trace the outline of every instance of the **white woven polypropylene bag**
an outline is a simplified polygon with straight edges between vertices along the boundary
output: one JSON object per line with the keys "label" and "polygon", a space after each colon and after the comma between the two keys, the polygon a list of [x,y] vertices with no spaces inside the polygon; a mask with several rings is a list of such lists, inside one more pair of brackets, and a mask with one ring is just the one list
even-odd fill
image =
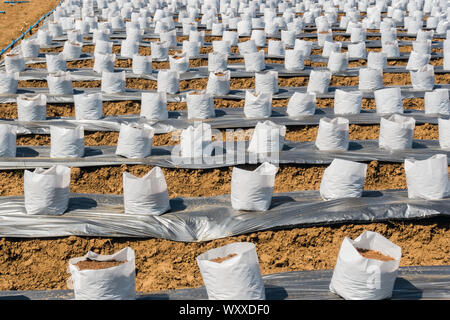
{"label": "white woven polypropylene bag", "polygon": [[120,55],[123,57],[131,58],[134,56],[132,55],[138,54],[139,45],[138,43],[131,40],[122,40],[121,43],[121,48]]}
{"label": "white woven polypropylene bag", "polygon": [[148,119],[155,120],[167,120],[168,118],[167,100],[167,96],[165,92],[142,92],[141,97],[141,107],[140,116]]}
{"label": "white woven polypropylene bag", "polygon": [[348,46],[348,58],[365,59],[367,55],[365,42],[358,42],[360,43],[350,44]]}
{"label": "white woven polypropylene bag", "polygon": [[325,117],[320,119],[319,126],[315,142],[316,147],[320,150],[348,150],[349,142],[349,120],[345,118],[338,117],[331,119]]}
{"label": "white woven polypropylene bag", "polygon": [[32,39],[23,39],[21,43],[21,52],[23,57],[26,58],[34,58],[38,57],[40,50],[40,46],[38,42],[36,40]]}
{"label": "white woven polypropylene bag", "polygon": [[325,41],[322,51],[322,56],[325,57],[329,57],[332,52],[339,52],[341,51],[342,43],[340,42]]}
{"label": "white woven polypropylene bag", "polygon": [[253,171],[244,170],[237,167],[233,167],[231,182],[231,201],[233,209],[238,210],[261,211],[265,211],[269,209],[271,203],[275,178],[278,169],[275,165],[265,162]]}
{"label": "white woven polypropylene bag", "polygon": [[364,181],[366,176],[367,164],[341,159],[334,159],[329,166],[325,169],[320,186],[320,195],[325,200],[330,200],[344,198],[360,198],[362,195],[364,185]]}
{"label": "white woven polypropylene bag", "polygon": [[114,67],[116,56],[115,54],[107,53],[106,54],[100,53],[95,53],[94,56],[94,63],[93,70],[98,73],[109,72],[111,73],[114,72]]}
{"label": "white woven polypropylene bag", "polygon": [[406,70],[412,70],[416,71],[427,65],[429,63],[431,56],[430,54],[424,54],[418,53],[414,51],[411,51],[410,54],[406,68]]}
{"label": "white woven polypropylene bag", "polygon": [[101,87],[101,91],[105,93],[110,94],[121,93],[126,91],[126,75],[125,71],[117,72],[110,72],[104,71],[103,73],[102,71]]}
{"label": "white woven polypropylene bag", "polygon": [[214,102],[212,95],[203,91],[195,91],[186,93],[186,101],[187,107],[188,119],[204,119],[211,118],[215,117]]}
{"label": "white woven polypropylene bag", "polygon": [[25,63],[24,58],[20,52],[20,54],[16,53],[7,53],[4,58],[5,70],[8,73],[12,73],[21,72],[25,70]]}
{"label": "white woven polypropylene bag", "polygon": [[265,54],[263,50],[261,50],[255,53],[244,54],[245,71],[250,72],[256,72],[263,71],[265,68]]}
{"label": "white woven polypropylene bag", "polygon": [[51,145],[50,152],[50,158],[80,158],[84,156],[85,149],[84,140],[84,129],[81,125],[74,128],[67,128],[55,126],[50,126]]}
{"label": "white woven polypropylene bag", "polygon": [[377,52],[371,51],[368,53],[367,60],[367,68],[374,69],[382,69],[386,68],[387,63],[387,59],[385,54],[382,52]]}
{"label": "white woven polypropylene bag", "polygon": [[438,200],[450,196],[450,187],[448,171],[448,160],[446,154],[436,154],[425,160],[405,159],[404,165],[405,167],[406,180],[408,191],[408,198],[415,199]]}
{"label": "white woven polypropylene bag", "polygon": [[347,91],[336,89],[334,99],[334,114],[359,114],[361,110],[361,107],[363,95],[360,91]]}
{"label": "white woven polypropylene bag", "polygon": [[153,138],[155,131],[152,127],[146,124],[142,124],[132,123],[127,124],[121,123],[117,146],[115,154],[123,156],[127,158],[143,158],[147,157],[151,155]]}
{"label": "white woven polypropylene bag", "polygon": [[82,50],[82,44],[80,43],[70,41],[66,41],[64,44],[63,53],[62,51],[65,60],[77,59],[81,56]]}
{"label": "white woven polypropylene bag", "polygon": [[170,210],[170,205],[167,184],[163,173],[160,167],[155,167],[141,178],[135,176],[127,172],[123,173],[124,210],[126,214],[153,215],[160,215]]}
{"label": "white woven polypropylene bag", "polygon": [[176,46],[177,43],[176,38],[176,31],[174,28],[173,30],[166,32],[161,32],[159,36],[160,36],[160,41],[163,42],[164,42],[170,47]]}
{"label": "white woven polypropylene bag", "polygon": [[424,41],[414,41],[412,42],[413,46],[413,51],[418,53],[421,54],[431,54],[431,47],[432,41],[430,40],[426,40]]}
{"label": "white woven polypropylene bag", "polygon": [[108,40],[96,40],[95,43],[94,52],[94,56],[97,54],[101,53],[102,54],[111,54],[112,52],[113,42]]}
{"label": "white woven polypropylene bag", "polygon": [[15,158],[16,156],[16,144],[17,130],[17,126],[6,124],[0,124],[0,157]]}
{"label": "white woven polypropylene bag", "polygon": [[238,45],[239,53],[242,55],[250,53],[254,53],[257,52],[257,48],[254,40],[249,40],[247,41],[238,43]]}
{"label": "white woven polypropylene bag", "polygon": [[308,57],[311,55],[311,51],[313,42],[304,40],[296,39],[295,43],[294,50],[298,50],[302,51],[304,56],[307,57]]}
{"label": "white woven polypropylene bag", "polygon": [[48,88],[50,94],[54,94],[63,95],[73,94],[73,89],[71,77],[69,72],[57,71],[59,72],[54,73],[50,73],[47,77]]}
{"label": "white woven polypropylene bag", "polygon": [[168,59],[169,47],[167,43],[165,42],[157,42],[153,41],[152,43],[151,41],[151,55],[153,60],[164,60]]}
{"label": "white woven polypropylene bag", "polygon": [[238,40],[238,36],[237,32],[225,30],[224,32],[223,30],[222,40],[225,41],[229,41],[231,47],[232,46],[237,46]]}
{"label": "white woven polypropylene bag", "polygon": [[132,71],[133,73],[138,75],[151,74],[152,72],[152,60],[151,56],[142,56],[138,54],[134,54],[136,55],[133,55],[132,66]]}
{"label": "white woven polypropylene bag", "polygon": [[358,89],[364,91],[371,91],[383,88],[383,70],[379,69],[362,68],[360,69],[359,70],[359,80]]}
{"label": "white woven polypropylene bag", "polygon": [[194,58],[199,57],[200,53],[201,43],[199,42],[193,42],[184,40],[182,44],[182,53],[185,53],[188,58]]}
{"label": "white woven polypropylene bag", "polygon": [[[347,300],[379,300],[386,299],[391,297],[396,279],[401,257],[401,248],[379,234],[371,231],[365,231],[353,241],[347,237],[342,242],[333,274],[330,285],[330,290]],[[395,259],[387,261],[365,258],[358,252],[356,248],[378,251]]]}
{"label": "white woven polypropylene bag", "polygon": [[251,40],[254,40],[256,46],[259,47],[264,47],[266,43],[266,36],[264,31],[262,30],[252,30],[251,36]]}
{"label": "white woven polypropylene bag", "polygon": [[388,42],[382,43],[382,54],[383,52],[386,56],[386,58],[395,58],[400,56],[400,53],[397,40],[393,42]]}
{"label": "white woven polypropylene bag", "polygon": [[435,78],[434,77],[434,67],[431,65],[425,65],[425,66],[421,68],[416,71],[410,71],[411,82],[414,90],[427,91],[432,90],[434,87]]}
{"label": "white woven polypropylene bag", "polygon": [[224,31],[224,27],[222,23],[214,23],[212,24],[211,35],[214,36],[222,36]]}
{"label": "white woven polypropylene bag", "polygon": [[436,89],[432,91],[425,92],[424,99],[424,104],[425,114],[438,114],[449,115],[450,113],[449,89]]}
{"label": "white woven polypropylene bag", "polygon": [[339,52],[331,52],[328,61],[327,68],[333,73],[345,72],[348,68],[348,52],[341,53]]}
{"label": "white woven polypropylene bag", "polygon": [[213,51],[214,52],[218,52],[224,54],[229,54],[231,51],[231,46],[229,41],[225,41],[221,40],[219,41],[212,41]]}
{"label": "white woven polypropylene bag", "polygon": [[293,49],[295,50],[286,50],[285,53],[285,61],[284,66],[286,70],[291,71],[303,70],[304,68],[304,60],[303,51]]}
{"label": "white woven polypropylene bag", "polygon": [[61,71],[66,71],[66,61],[63,53],[54,54],[50,53],[51,54],[45,54],[46,60],[46,64],[47,70],[49,73],[53,73]]}
{"label": "white woven polypropylene bag", "polygon": [[180,137],[180,153],[181,157],[190,158],[199,158],[211,156],[212,152],[208,146],[212,143],[212,135],[211,126],[206,123],[202,122],[194,126],[190,126],[182,131]]}
{"label": "white woven polypropylene bag", "polygon": [[244,113],[247,118],[267,118],[271,116],[272,110],[272,94],[266,93],[258,93],[256,94],[246,89],[244,107]]}
{"label": "white woven polypropylene bag", "polygon": [[230,71],[225,71],[224,72],[220,72],[216,73],[210,71],[207,85],[206,92],[214,96],[223,96],[227,95],[230,91]]}
{"label": "white woven polypropylene bag", "polygon": [[36,38],[40,46],[47,46],[51,45],[52,41],[52,36],[48,33],[45,31],[41,29],[39,29],[37,33],[37,37]]}
{"label": "white woven polypropylene bag", "polygon": [[37,168],[32,172],[28,170],[25,170],[24,175],[24,189],[25,207],[27,214],[40,215],[61,215],[67,210],[69,201],[70,185],[70,168],[62,165],[56,165],[46,170],[42,168]]}
{"label": "white woven polypropylene bag", "polygon": [[19,73],[15,73],[1,72],[0,70],[0,94],[15,94],[17,91],[18,85]]}
{"label": "white woven polypropylene bag", "polygon": [[287,108],[287,113],[290,117],[294,117],[307,115],[311,115],[315,114],[316,106],[316,95],[313,93],[306,93],[294,92],[294,93],[289,100]]}
{"label": "white woven polypropylene bag", "polygon": [[274,40],[269,40],[268,43],[268,55],[277,56],[284,56],[285,54],[285,46],[283,42],[282,41]]}
{"label": "white woven polypropylene bag", "polygon": [[[76,300],[134,300],[136,297],[135,274],[135,252],[129,246],[111,255],[100,255],[90,251],[83,257],[69,259],[69,270],[73,284],[74,294]],[[75,266],[78,262],[88,259],[98,261],[128,261],[116,266],[104,269],[88,270],[79,270],[79,267]]]}
{"label": "white woven polypropylene bag", "polygon": [[381,89],[374,91],[374,95],[376,104],[376,112],[380,114],[389,113],[402,113],[404,112],[402,100],[402,96],[401,91],[399,87],[394,87],[392,88],[387,88]]}
{"label": "white woven polypropylene bag", "polygon": [[76,120],[100,120],[103,116],[103,112],[102,97],[101,93],[90,93],[92,94],[85,93],[77,94],[73,96],[75,108],[75,114]]}
{"label": "white woven polypropylene bag", "polygon": [[263,122],[258,122],[253,132],[253,134],[248,147],[248,152],[257,153],[266,153],[264,154],[280,152],[283,148],[286,131],[286,126],[282,125],[277,125],[271,121],[267,120]]}
{"label": "white woven polypropylene bag", "polygon": [[183,53],[179,55],[169,56],[169,60],[170,70],[175,71],[181,73],[187,72],[189,70],[190,64],[189,59],[186,54],[187,53]]}
{"label": "white woven polypropylene bag", "polygon": [[[213,300],[265,300],[265,289],[258,262],[258,259],[254,243],[233,243],[222,247],[209,250],[196,258],[208,295],[208,299]],[[213,259],[226,257],[231,254],[235,254],[235,256],[220,263],[212,261]]]}
{"label": "white woven polypropylene bag", "polygon": [[321,71],[311,70],[308,83],[307,90],[308,93],[324,94],[324,93],[328,92],[328,87],[331,80],[332,75],[330,71]]}
{"label": "white woven polypropylene bag", "polygon": [[20,95],[16,98],[17,107],[18,121],[37,121],[46,119],[46,109],[47,99],[46,95],[42,94],[38,94],[34,96]]}
{"label": "white woven polypropylene bag", "polygon": [[157,91],[160,92],[165,92],[170,94],[174,94],[179,92],[180,91],[179,84],[179,73],[175,71],[171,70],[164,70],[164,69],[158,71],[157,82]]}
{"label": "white woven polypropylene bag", "polygon": [[445,70],[450,70],[450,38],[446,38],[448,39],[444,41],[443,48],[444,46],[443,55],[444,55],[443,68]]}
{"label": "white woven polypropylene bag", "polygon": [[255,73],[255,92],[260,93],[266,93],[275,94],[279,92],[278,81],[278,72],[276,71],[269,71],[267,72],[259,72]]}
{"label": "white woven polypropylene bag", "polygon": [[401,150],[408,149],[412,148],[415,124],[415,119],[411,117],[402,116],[402,115],[395,114],[386,119],[382,117],[380,121],[379,146],[380,148],[392,150]]}
{"label": "white woven polypropylene bag", "polygon": [[445,119],[439,118],[438,121],[439,139],[439,143],[441,148],[446,149],[450,148],[450,119]]}

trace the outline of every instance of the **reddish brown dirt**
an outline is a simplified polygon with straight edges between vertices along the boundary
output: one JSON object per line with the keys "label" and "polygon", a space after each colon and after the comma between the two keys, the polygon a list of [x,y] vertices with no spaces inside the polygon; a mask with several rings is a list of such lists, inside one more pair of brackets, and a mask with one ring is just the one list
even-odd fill
{"label": "reddish brown dirt", "polygon": [[210,261],[218,263],[222,263],[222,262],[227,260],[237,255],[238,254],[231,253],[233,254],[230,254],[224,257],[220,257],[213,259],[210,260]]}
{"label": "reddish brown dirt", "polygon": [[122,264],[128,262],[127,260],[123,261],[117,261],[113,260],[109,261],[98,261],[87,258],[86,260],[79,261],[78,263],[74,264],[74,265],[78,267],[80,271],[83,270],[96,270],[105,269],[121,265]]}
{"label": "reddish brown dirt", "polygon": [[387,255],[385,255],[378,251],[371,250],[359,248],[357,248],[357,251],[364,257],[370,259],[374,259],[384,261],[391,261],[395,260],[395,259]]}

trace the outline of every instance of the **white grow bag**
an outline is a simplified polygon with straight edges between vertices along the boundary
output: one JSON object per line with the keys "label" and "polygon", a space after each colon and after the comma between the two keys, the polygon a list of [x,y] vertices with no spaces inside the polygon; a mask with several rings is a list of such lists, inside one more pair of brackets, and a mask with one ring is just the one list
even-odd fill
{"label": "white grow bag", "polygon": [[76,120],[100,120],[103,116],[103,112],[102,97],[101,93],[94,93],[90,94],[86,93],[78,94],[73,96],[75,108],[75,114]]}
{"label": "white grow bag", "polygon": [[119,72],[110,72],[104,71],[103,73],[102,71],[101,87],[101,91],[105,93],[110,94],[121,93],[126,91],[126,75],[125,71]]}
{"label": "white grow bag", "polygon": [[247,118],[267,118],[271,116],[272,110],[272,94],[264,93],[254,93],[246,90],[245,96],[244,109],[244,113]]}
{"label": "white grow bag", "polygon": [[168,118],[167,100],[167,96],[165,92],[142,92],[141,97],[141,106],[140,117],[144,117],[151,120],[167,120]]}
{"label": "white grow bag", "polygon": [[164,175],[160,167],[155,167],[141,178],[135,176],[127,172],[123,172],[123,188],[124,208],[125,214],[154,215],[160,215],[170,210],[170,204],[167,185]]}
{"label": "white grow bag", "polygon": [[362,163],[340,159],[334,159],[330,165],[325,169],[320,186],[320,195],[325,200],[330,200],[344,198],[360,198],[362,195],[366,175],[367,165]]}
{"label": "white grow bag", "polygon": [[0,124],[0,157],[13,158],[17,157],[16,156],[16,146],[17,130],[17,126],[5,124]]}
{"label": "white grow bag", "polygon": [[363,95],[360,91],[347,91],[336,89],[334,99],[334,114],[359,114],[361,110],[361,107]]}
{"label": "white grow bag", "polygon": [[[209,300],[265,300],[265,289],[259,266],[255,245],[251,243],[244,243],[233,243],[222,247],[209,250],[196,258],[203,280],[205,284]],[[220,263],[209,260],[228,256],[230,254],[235,254],[237,255]]]}
{"label": "white grow bag", "polygon": [[139,124],[133,123],[125,124],[121,123],[117,146],[115,154],[129,158],[143,158],[147,157],[151,155],[153,138],[155,131],[152,127],[146,124]]}
{"label": "white grow bag", "polygon": [[203,122],[194,126],[190,126],[182,131],[180,137],[180,145],[179,145],[181,157],[188,158],[198,158],[207,157],[211,156],[213,150],[209,147],[212,142],[212,135],[211,126],[208,124]]}
{"label": "white grow bag", "polygon": [[268,43],[268,55],[277,56],[284,56],[285,54],[285,45],[282,41],[274,40],[269,40]]}
{"label": "white grow bag", "polygon": [[208,71],[211,72],[225,71],[228,67],[228,55],[227,53],[217,52],[213,52],[208,54]]}
{"label": "white grow bag", "polygon": [[50,158],[83,158],[85,150],[84,139],[84,129],[81,125],[74,128],[66,128],[55,126],[50,126],[50,135],[51,139]]}
{"label": "white grow bag", "polygon": [[316,95],[313,93],[305,93],[295,92],[291,97],[288,102],[287,110],[287,114],[291,117],[303,116],[308,115],[314,115],[316,108]]}
{"label": "white grow bag", "polygon": [[425,160],[405,159],[404,165],[405,167],[406,180],[408,189],[408,198],[414,199],[438,200],[450,196],[450,186],[448,172],[448,162],[447,155],[443,154],[437,154]]}
{"label": "white grow bag", "polygon": [[238,43],[238,45],[239,53],[242,55],[250,53],[254,53],[257,52],[257,48],[254,40],[249,40],[247,41]]}
{"label": "white grow bag", "polygon": [[380,148],[392,150],[401,150],[408,149],[412,148],[415,124],[415,119],[411,117],[407,117],[395,114],[387,118],[381,118],[380,122],[379,145]]}
{"label": "white grow bag", "polygon": [[365,42],[359,42],[361,43],[349,44],[348,47],[348,58],[365,59],[367,55]]}
{"label": "white grow bag", "polygon": [[137,75],[151,74],[152,72],[152,60],[151,56],[142,56],[138,54],[134,54],[136,55],[133,55],[132,64],[132,72]]}
{"label": "white grow bag", "polygon": [[311,51],[313,42],[304,40],[296,39],[295,43],[294,50],[298,50],[303,52],[303,54],[305,57],[309,57],[311,55]]}
{"label": "white grow bag", "polygon": [[320,150],[326,151],[329,150],[348,150],[349,142],[349,120],[345,118],[338,117],[331,119],[325,117],[320,119],[319,126],[315,143],[316,147]]}
{"label": "white grow bag", "polygon": [[227,95],[230,91],[230,73],[229,71],[225,71],[223,72],[215,73],[210,71],[207,85],[206,92],[214,96],[223,96]]}
{"label": "white grow bag", "polygon": [[109,72],[111,73],[114,72],[114,68],[116,56],[115,54],[107,53],[106,54],[100,53],[95,53],[94,56],[94,63],[93,70],[98,73]]}
{"label": "white grow bag", "polygon": [[183,53],[180,55],[169,56],[169,61],[170,69],[171,71],[175,71],[179,73],[183,73],[188,71],[190,67],[189,59],[186,55],[186,53]]}
{"label": "white grow bag", "polygon": [[[330,290],[347,300],[379,300],[391,298],[401,258],[401,248],[379,234],[371,231],[365,231],[353,241],[347,237],[342,242],[333,274],[330,285]],[[386,261],[364,258],[355,248],[367,249],[382,252],[383,254],[391,256],[395,260]]]}
{"label": "white grow bag", "polygon": [[397,113],[404,113],[403,107],[401,90],[397,87],[393,88],[386,88],[374,91],[374,95],[376,104],[376,112],[380,114]]}
{"label": "white grow bag", "polygon": [[412,70],[416,71],[422,68],[428,64],[430,60],[431,56],[430,54],[424,54],[418,53],[414,51],[411,51],[406,68],[406,70]]}
{"label": "white grow bag", "polygon": [[251,138],[249,143],[248,152],[257,153],[262,153],[266,154],[271,153],[278,153],[283,149],[286,131],[286,126],[282,125],[277,125],[271,121],[267,120],[263,122],[258,122],[254,130]]}
{"label": "white grow bag", "polygon": [[188,119],[206,119],[215,117],[214,102],[212,95],[203,91],[194,91],[186,93],[186,101],[187,107]]}
{"label": "white grow bag", "polygon": [[179,84],[179,73],[175,71],[171,70],[160,70],[158,71],[157,82],[157,91],[160,92],[165,92],[170,94],[174,94],[179,92],[180,91]]}
{"label": "white grow bag", "polygon": [[414,90],[426,91],[433,90],[434,86],[435,77],[434,76],[434,67],[431,65],[425,65],[425,66],[421,68],[416,71],[410,71],[411,82]]}
{"label": "white grow bag", "polygon": [[233,167],[231,182],[231,198],[232,208],[235,210],[262,211],[267,211],[271,204],[275,179],[278,168],[272,164],[265,162],[253,171],[244,170],[237,167]]}
{"label": "white grow bag", "polygon": [[276,71],[269,71],[267,72],[259,72],[255,73],[255,92],[260,93],[266,93],[275,94],[279,92],[278,81],[278,72]]}
{"label": "white grow bag", "polygon": [[32,172],[28,170],[25,170],[24,175],[24,189],[25,207],[27,214],[38,215],[62,215],[68,208],[70,188],[70,168],[62,165],[56,165],[46,170],[42,168],[37,168]]}
{"label": "white grow bag", "polygon": [[18,121],[38,121],[46,119],[46,109],[47,99],[46,95],[42,94],[38,94],[34,96],[19,95],[16,100],[17,106]]}
{"label": "white grow bag", "polygon": [[21,52],[23,57],[26,58],[34,58],[38,57],[40,51],[40,47],[39,43],[35,40],[28,39],[24,39],[21,43]]}
{"label": "white grow bag", "polygon": [[261,50],[255,53],[244,54],[245,71],[250,72],[256,72],[263,71],[265,68],[265,54],[263,50]]}
{"label": "white grow bag", "polygon": [[432,91],[425,92],[424,99],[424,104],[425,114],[438,114],[449,115],[450,113],[449,89],[436,89]]}
{"label": "white grow bag", "polygon": [[307,92],[310,93],[323,94],[328,92],[328,87],[331,80],[332,75],[330,71],[321,71],[311,70],[309,78],[309,80],[307,88]]}
{"label": "white grow bag", "polygon": [[328,61],[327,68],[333,73],[345,72],[348,68],[348,52],[341,53],[339,52],[331,52]]}
{"label": "white grow bag", "polygon": [[379,69],[360,68],[362,69],[359,69],[359,80],[358,89],[362,91],[372,91],[383,88],[383,70]]}
{"label": "white grow bag", "polygon": [[64,44],[63,53],[62,51],[65,60],[70,60],[77,59],[81,56],[82,52],[82,44],[80,43],[70,41],[66,41]]}
{"label": "white grow bag", "polygon": [[151,56],[153,60],[166,60],[168,59],[169,47],[167,43],[165,42],[153,42],[155,41],[151,42]]}
{"label": "white grow bag", "polygon": [[[100,255],[90,251],[83,257],[69,259],[69,270],[73,284],[74,294],[76,300],[134,300],[136,296],[135,275],[135,253],[131,248],[127,247],[114,254],[110,255]],[[97,261],[128,261],[117,266],[104,269],[92,270],[81,270],[74,264],[89,259]]]}
{"label": "white grow bag", "polygon": [[438,120],[439,140],[440,147],[444,149],[450,149],[450,119],[443,119],[439,118]]}
{"label": "white grow bag", "polygon": [[24,58],[22,54],[12,53],[7,53],[4,58],[5,69],[7,73],[12,73],[21,72],[25,70],[25,63]]}
{"label": "white grow bag", "polygon": [[61,71],[65,72],[66,70],[66,61],[63,53],[53,54],[49,53],[51,54],[45,54],[46,60],[46,64],[47,70],[49,73],[53,73]]}
{"label": "white grow bag", "polygon": [[0,72],[0,94],[14,94],[17,92],[19,76],[19,73],[14,73]]}
{"label": "white grow bag", "polygon": [[303,70],[304,68],[304,60],[303,51],[299,50],[286,50],[285,53],[285,61],[284,65],[286,70],[290,71],[294,71]]}

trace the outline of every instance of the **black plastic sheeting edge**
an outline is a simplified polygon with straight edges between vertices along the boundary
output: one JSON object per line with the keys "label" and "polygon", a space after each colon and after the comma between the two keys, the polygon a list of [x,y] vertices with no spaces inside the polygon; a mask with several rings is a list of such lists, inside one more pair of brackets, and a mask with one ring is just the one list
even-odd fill
{"label": "black plastic sheeting edge", "polygon": [[[266,300],[342,300],[339,296],[329,292],[329,285],[334,270],[313,270],[311,271],[297,271],[285,272],[263,275],[266,296]],[[412,266],[410,267],[400,267],[394,286],[391,300],[446,300],[450,299],[450,266]],[[0,300],[74,300],[73,290],[31,290],[29,291],[0,291]],[[150,293],[137,292],[136,300],[204,300],[208,299],[205,286],[194,288],[162,291]]]}
{"label": "black plastic sheeting edge", "polygon": [[170,200],[171,211],[160,216],[132,215],[123,213],[123,195],[71,194],[69,208],[65,214],[59,216],[39,215],[26,215],[23,196],[0,197],[0,237],[37,238],[71,236],[160,238],[169,240],[187,242],[207,241],[232,236],[273,229],[292,228],[297,226],[314,225],[328,225],[341,223],[376,222],[391,220],[403,220],[450,216],[450,198],[434,200],[409,199],[405,190],[388,190],[384,191],[365,191],[361,198],[349,198],[326,201],[321,199],[319,191],[304,191],[273,194],[271,206],[266,212],[237,211],[232,208],[229,194],[212,197],[190,198],[175,198]]}
{"label": "black plastic sheeting edge", "polygon": [[378,140],[352,140],[349,144],[349,151],[319,151],[313,142],[296,142],[286,141],[282,152],[263,155],[250,154],[246,151],[248,147],[248,142],[244,142],[241,146],[234,142],[220,144],[214,149],[215,155],[209,158],[202,159],[188,158],[180,158],[174,146],[153,146],[152,155],[145,158],[127,158],[115,155],[116,146],[94,146],[85,148],[85,156],[81,158],[50,158],[50,147],[34,146],[17,146],[17,158],[0,158],[0,170],[30,169],[40,167],[46,168],[53,165],[59,164],[71,167],[84,167],[109,166],[127,164],[142,164],[170,168],[205,169],[218,168],[246,164],[254,164],[266,161],[281,164],[329,164],[336,158],[354,161],[376,161],[403,163],[406,158],[413,158],[417,160],[423,160],[437,154],[446,154],[450,165],[450,149],[441,149],[437,140],[414,140],[412,149],[392,151],[378,148]]}

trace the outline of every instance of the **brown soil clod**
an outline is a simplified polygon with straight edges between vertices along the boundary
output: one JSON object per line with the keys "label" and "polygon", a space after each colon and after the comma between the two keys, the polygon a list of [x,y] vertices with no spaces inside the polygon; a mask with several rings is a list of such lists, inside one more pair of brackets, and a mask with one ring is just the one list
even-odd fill
{"label": "brown soil clod", "polygon": [[94,270],[105,269],[118,266],[122,264],[127,262],[127,260],[123,261],[112,260],[102,261],[93,260],[89,258],[85,260],[80,261],[74,265],[79,268],[80,272],[82,270]]}
{"label": "brown soil clod", "polygon": [[218,263],[222,263],[222,262],[232,258],[233,257],[238,255],[234,253],[232,253],[224,257],[218,257],[210,260],[210,261]]}
{"label": "brown soil clod", "polygon": [[370,249],[356,248],[359,253],[364,257],[370,259],[372,259],[384,261],[391,261],[395,260],[395,259],[387,255],[385,255],[379,251],[371,250]]}

